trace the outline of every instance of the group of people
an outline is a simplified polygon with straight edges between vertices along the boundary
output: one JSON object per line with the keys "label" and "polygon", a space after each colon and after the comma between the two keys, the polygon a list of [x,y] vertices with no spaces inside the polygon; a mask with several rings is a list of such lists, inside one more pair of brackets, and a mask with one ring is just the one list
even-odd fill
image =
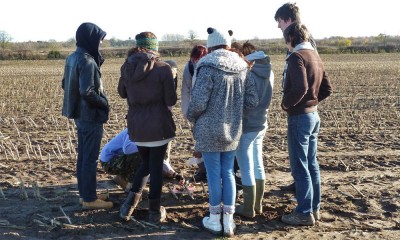
{"label": "group of people", "polygon": [[[209,215],[202,220],[203,226],[212,233],[233,236],[236,228],[233,215],[237,214],[251,218],[262,212],[265,181],[262,147],[268,124],[268,110],[271,103],[274,77],[269,56],[250,43],[232,43],[232,31],[209,27],[206,46],[198,45],[193,48],[188,62],[184,67],[181,94],[183,116],[191,123],[194,141],[195,156],[203,159],[208,183],[209,201]],[[158,224],[166,220],[166,209],[160,205],[163,181],[163,166],[168,147],[175,136],[176,129],[171,110],[177,101],[177,79],[173,64],[160,60],[157,37],[151,32],[141,32],[135,36],[136,46],[130,50],[122,67],[117,91],[121,97],[128,100],[127,128],[105,146],[100,157],[103,168],[112,173],[114,169],[131,183],[128,188],[129,192],[119,211],[119,217],[128,222],[141,199],[143,189],[150,177],[148,222]],[[306,27],[301,23],[298,8],[295,4],[286,3],[276,11],[275,19],[283,33],[288,50],[282,81],[282,97],[281,108],[287,112],[288,130],[287,134],[289,159],[296,190],[297,207],[290,213],[282,216],[282,222],[293,225],[314,225],[320,218],[319,212],[321,199],[319,168],[317,158],[317,140],[320,124],[317,105],[332,93],[332,87],[311,36]],[[110,108],[102,83],[100,68],[104,60],[98,49],[106,33],[93,23],[82,23],[76,33],[77,50],[67,58],[62,85],[64,90],[63,115],[75,120],[78,133],[78,143],[77,176],[80,201],[84,209],[110,208],[114,205],[103,196],[96,194],[96,169],[103,131],[103,124],[107,121]],[[239,166],[243,189],[243,203],[237,206],[234,167],[235,158]],[[113,146],[117,146],[117,151],[107,151]],[[141,166],[133,166],[139,162]]]}

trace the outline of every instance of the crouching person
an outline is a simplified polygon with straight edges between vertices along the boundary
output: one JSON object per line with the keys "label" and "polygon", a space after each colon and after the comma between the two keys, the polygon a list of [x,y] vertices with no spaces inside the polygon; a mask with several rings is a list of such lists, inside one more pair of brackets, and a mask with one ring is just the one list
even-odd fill
{"label": "crouching person", "polygon": [[112,179],[127,192],[132,187],[133,179],[135,171],[139,168],[140,164],[140,156],[138,152],[137,146],[134,142],[129,139],[128,132],[127,128],[126,128],[108,142],[103,148],[100,155],[101,164],[104,171],[112,175],[116,176]]}
{"label": "crouching person", "polygon": [[[113,179],[119,186],[125,190],[125,192],[129,192],[132,187],[133,183],[134,175],[140,166],[141,160],[137,145],[129,139],[128,130],[126,128],[108,142],[103,148],[100,155],[101,164],[104,171],[112,175],[116,175]],[[163,176],[170,178],[175,178],[180,181],[183,177],[177,173],[172,167],[166,158],[163,162]],[[144,185],[145,183],[148,181],[144,181]]]}

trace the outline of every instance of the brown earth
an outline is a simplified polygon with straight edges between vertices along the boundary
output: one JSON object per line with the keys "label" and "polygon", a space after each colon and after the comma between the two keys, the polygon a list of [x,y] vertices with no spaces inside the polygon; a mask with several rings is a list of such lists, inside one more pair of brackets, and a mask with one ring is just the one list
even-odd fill
{"label": "brown earth", "polygon": [[[286,127],[285,116],[279,107],[280,96],[279,81],[284,56],[272,56],[276,80],[268,130],[264,142],[264,162],[266,167],[267,179],[263,213],[252,220],[235,216],[237,227],[235,239],[400,239],[400,196],[399,93],[400,59],[397,54],[381,55],[334,55],[322,56],[335,88],[335,94],[319,107],[322,124],[318,147],[322,181],[322,220],[312,227],[292,227],[280,222],[281,215],[292,210],[296,204],[292,192],[280,191],[279,187],[292,182],[286,148]],[[98,174],[98,192],[107,192],[114,203],[113,209],[84,211],[79,207],[75,171],[75,159],[76,135],[73,123],[60,115],[62,93],[60,85],[64,61],[2,61],[0,65],[0,188],[0,239],[126,239],[131,238],[162,239],[207,239],[218,238],[202,229],[201,219],[208,214],[207,184],[195,183],[194,200],[187,195],[180,195],[178,200],[168,190],[169,184],[177,184],[175,180],[165,179],[162,201],[167,210],[167,222],[158,228],[138,225],[132,222],[121,222],[118,217],[119,206],[127,195],[99,168]],[[103,77],[112,108],[110,121],[104,126],[105,132],[103,144],[125,127],[126,102],[118,97],[116,90],[122,59],[110,59],[102,66]],[[172,166],[190,181],[196,167],[187,167],[185,162],[192,154],[193,140],[187,123],[182,119],[179,101],[173,111],[177,125],[177,136],[172,145]],[[141,222],[146,219],[146,201],[143,201],[133,216]],[[181,70],[187,58],[174,58]]]}

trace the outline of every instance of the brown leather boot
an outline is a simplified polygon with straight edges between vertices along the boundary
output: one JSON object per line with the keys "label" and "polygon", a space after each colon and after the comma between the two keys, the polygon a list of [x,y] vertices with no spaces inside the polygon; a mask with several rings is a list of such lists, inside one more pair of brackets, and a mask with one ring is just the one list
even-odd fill
{"label": "brown leather boot", "polygon": [[100,199],[96,199],[95,201],[89,202],[83,202],[82,204],[82,208],[86,210],[97,209],[108,209],[113,207],[113,203],[112,202],[104,201]]}
{"label": "brown leather boot", "polygon": [[[105,194],[97,194],[97,198],[104,201],[108,200],[109,197],[107,193],[103,193]],[[83,202],[83,198],[79,198],[79,204],[82,205],[84,201]]]}
{"label": "brown leather boot", "polygon": [[120,210],[119,214],[120,218],[121,218],[126,221],[129,221],[132,214],[134,210],[140,201],[141,197],[142,194],[133,192],[130,191],[127,197],[121,207]]}
{"label": "brown leather boot", "polygon": [[160,223],[165,221],[166,217],[166,211],[164,207],[160,205],[160,198],[156,199],[149,199],[149,222],[153,224],[160,224]]}

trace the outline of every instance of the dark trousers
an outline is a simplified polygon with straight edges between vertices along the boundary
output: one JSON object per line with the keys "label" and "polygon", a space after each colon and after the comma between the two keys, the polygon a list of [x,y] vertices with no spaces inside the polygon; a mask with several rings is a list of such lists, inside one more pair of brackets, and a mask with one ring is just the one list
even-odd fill
{"label": "dark trousers", "polygon": [[168,143],[162,146],[154,147],[147,147],[137,146],[142,160],[140,166],[135,175],[131,191],[136,193],[142,191],[142,182],[144,177],[150,174],[150,187],[148,199],[159,199],[161,196],[163,181],[163,177],[162,173],[163,167],[163,161],[165,157]]}
{"label": "dark trousers", "polygon": [[78,139],[78,157],[76,166],[76,170],[79,194],[82,199],[86,202],[91,202],[97,200],[96,191],[97,183],[96,179],[98,159],[100,148],[103,132],[103,123],[82,121],[76,120],[75,123],[77,127]]}

